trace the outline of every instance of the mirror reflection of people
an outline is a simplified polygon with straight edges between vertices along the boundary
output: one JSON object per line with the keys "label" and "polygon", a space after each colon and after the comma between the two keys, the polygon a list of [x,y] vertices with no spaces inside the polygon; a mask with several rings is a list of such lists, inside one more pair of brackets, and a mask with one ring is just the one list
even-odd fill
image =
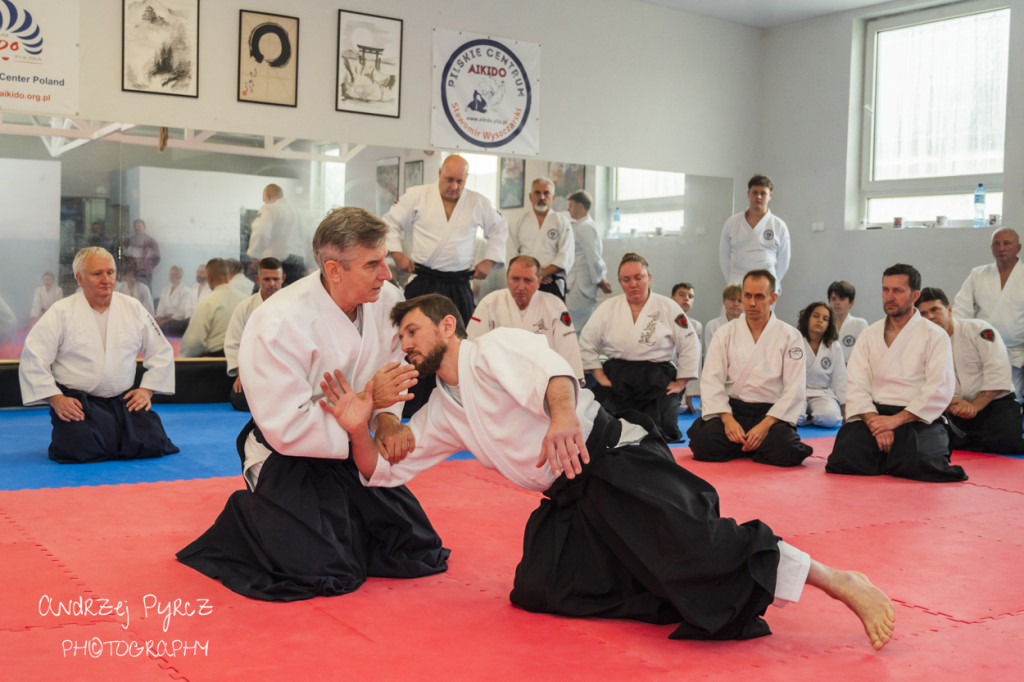
{"label": "mirror reflection of people", "polygon": [[156,313],[156,320],[166,335],[173,336],[181,336],[186,330],[189,318],[195,305],[195,295],[193,289],[183,283],[183,269],[176,265],[170,268],[169,273],[170,283],[163,288],[159,300]]}
{"label": "mirror reflection of people", "polygon": [[300,215],[293,205],[285,198],[283,189],[279,185],[271,183],[264,188],[262,196],[264,203],[252,224],[249,245],[246,252],[251,261],[250,266],[261,259],[269,257],[277,258],[283,264],[286,285],[297,281],[306,275],[306,269],[304,255],[306,242],[304,238]]}
{"label": "mirror reflection of people", "polygon": [[38,287],[34,290],[30,313],[30,325],[34,325],[39,318],[55,303],[63,297],[63,291],[55,282],[55,278],[52,272],[45,272],[42,277],[42,286]]}
{"label": "mirror reflection of people", "polygon": [[128,260],[125,264],[123,271],[123,279],[116,284],[115,291],[122,293],[138,300],[149,313],[155,316],[152,294],[150,288],[138,278],[134,261]]}
{"label": "mirror reflection of people", "polygon": [[258,263],[257,278],[260,289],[244,300],[233,312],[226,333],[224,343],[224,353],[226,360],[227,375],[235,377],[229,399],[233,408],[239,411],[250,411],[245,395],[238,367],[238,352],[244,327],[252,313],[265,301],[280,290],[285,281],[282,264],[277,258],[264,258]]}
{"label": "mirror reflection of people", "polygon": [[206,263],[206,270],[213,292],[198,303],[189,321],[179,349],[179,357],[224,357],[224,341],[231,315],[247,296],[230,285],[230,273],[226,260],[215,257]]}
{"label": "mirror reflection of people", "polygon": [[88,247],[96,247],[103,248],[109,252],[114,253],[114,244],[112,239],[105,234],[105,227],[102,221],[97,220],[92,222],[90,226],[90,233],[83,242],[83,248]]}
{"label": "mirror reflection of people", "polygon": [[160,261],[160,251],[158,242],[146,232],[147,228],[145,221],[137,218],[133,223],[133,233],[122,243],[122,256],[125,260],[125,264],[132,263],[135,269],[136,276],[149,287],[152,283],[153,270]]}
{"label": "mirror reflection of people", "polygon": [[208,275],[205,263],[201,263],[197,268],[195,277],[196,281],[195,287],[193,287],[194,299],[193,310],[196,304],[212,292],[208,280]]}
{"label": "mirror reflection of people", "polygon": [[[49,404],[53,429],[49,457],[57,462],[72,463],[156,457],[179,451],[168,438],[156,413],[150,410],[153,393],[171,394],[175,391],[173,350],[149,313],[135,299],[114,291],[116,268],[112,254],[96,246],[79,250],[72,265],[81,291],[54,304],[28,333],[22,353],[19,370],[21,392],[25,405]],[[133,388],[136,372],[136,357],[142,353],[145,370],[138,386]]]}
{"label": "mirror reflection of people", "polygon": [[571,223],[563,214],[553,211],[555,185],[548,177],[538,177],[533,181],[529,199],[533,210],[524,214],[509,230],[508,256],[529,255],[537,259],[542,265],[541,291],[552,293],[565,301],[565,275],[572,269],[575,257],[575,242]]}
{"label": "mirror reflection of people", "polygon": [[17,322],[16,316],[11,308],[0,295],[0,344],[9,343],[13,338],[16,330]]}

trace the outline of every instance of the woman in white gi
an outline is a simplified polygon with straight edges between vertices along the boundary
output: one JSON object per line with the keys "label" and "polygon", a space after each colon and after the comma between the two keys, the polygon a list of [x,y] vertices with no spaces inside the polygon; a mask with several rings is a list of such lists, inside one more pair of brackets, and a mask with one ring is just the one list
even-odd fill
{"label": "woman in white gi", "polygon": [[842,347],[837,341],[838,334],[830,307],[825,302],[813,302],[800,312],[797,326],[804,339],[807,377],[806,408],[798,420],[798,426],[808,423],[825,428],[838,428],[843,422],[846,387],[846,370]]}
{"label": "woman in white gi", "polygon": [[[593,393],[603,407],[614,415],[633,409],[644,413],[656,423],[670,442],[683,438],[678,423],[680,401],[688,381],[698,377],[700,357],[700,341],[686,315],[674,300],[650,291],[651,274],[646,260],[635,252],[623,255],[618,271],[618,279],[624,293],[600,304],[580,334],[580,350],[584,371],[591,371],[597,383]],[[608,358],[602,364],[600,356]]]}

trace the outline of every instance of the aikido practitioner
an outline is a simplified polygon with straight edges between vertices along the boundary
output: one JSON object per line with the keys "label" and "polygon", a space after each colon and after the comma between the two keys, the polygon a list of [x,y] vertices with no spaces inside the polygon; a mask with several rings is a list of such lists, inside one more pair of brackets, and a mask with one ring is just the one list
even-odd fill
{"label": "aikido practitioner", "polygon": [[912,265],[896,264],[883,271],[882,298],[885,318],[869,326],[859,337],[847,368],[847,420],[838,432],[826,468],[827,473],[861,475],[888,475],[933,482],[967,480],[962,467],[951,465],[948,437],[940,418],[954,397],[955,379],[949,336],[940,328],[924,319],[913,306],[920,296],[921,275]]}
{"label": "aikido practitioner", "polygon": [[497,329],[475,341],[468,341],[457,312],[449,300],[434,294],[399,303],[391,311],[405,352],[423,376],[436,373],[438,387],[427,405],[409,421],[417,445],[404,460],[393,464],[380,455],[366,428],[372,405],[353,391],[340,371],[324,377],[324,406],[350,434],[353,456],[363,481],[372,486],[398,486],[458,450],[470,449],[481,463],[521,487],[545,494],[525,529],[523,557],[516,570],[511,601],[526,610],[578,617],[630,618],[659,624],[680,623],[669,637],[679,639],[741,639],[770,634],[763,616],[768,604],[798,600],[804,583],[819,587],[851,608],[862,621],[874,649],[890,641],[896,617],[890,600],[860,573],[833,570],[779,539],[764,523],[756,520],[741,524],[718,515],[718,497],[713,487],[679,466],[651,421],[634,412],[635,421],[613,418],[596,404],[590,391],[579,388],[569,364],[535,335],[516,329]]}
{"label": "aikido practitioner", "polygon": [[795,425],[806,406],[806,373],[804,343],[798,330],[778,319],[771,309],[777,299],[774,276],[768,270],[755,270],[746,274],[742,283],[744,315],[727,323],[714,334],[707,352],[701,378],[702,416],[688,429],[694,460],[720,462],[750,456],[755,462],[785,467],[798,466],[813,450],[800,441]]}
{"label": "aikido practitioner", "polygon": [[415,497],[404,487],[382,490],[363,489],[350,456],[350,438],[332,417],[318,408],[322,373],[338,369],[364,382],[375,377],[372,425],[382,448],[401,457],[411,444],[410,432],[399,420],[401,393],[415,380],[415,369],[397,362],[402,356],[389,312],[401,293],[386,281],[392,278],[386,262],[386,224],[362,209],[342,208],[332,211],[318,227],[312,245],[319,271],[280,291],[259,306],[248,321],[239,352],[240,375],[253,417],[236,442],[248,488],[233,493],[212,528],[177,554],[179,560],[241,594],[258,599],[288,601],[355,591],[369,576],[411,578],[445,571],[448,554]]}
{"label": "aikido practitioner", "polygon": [[[613,415],[632,408],[645,413],[655,422],[669,441],[678,441],[683,437],[678,425],[679,407],[687,382],[699,377],[700,340],[676,301],[650,291],[651,274],[646,260],[638,254],[628,253],[623,256],[618,269],[618,280],[624,293],[600,303],[580,335],[580,348],[584,370],[591,371],[597,383],[593,391],[600,404]],[[608,357],[603,365],[600,356]]]}
{"label": "aikido practitioner", "polygon": [[846,391],[846,365],[842,346],[838,341],[838,333],[830,306],[823,302],[814,302],[805,307],[799,314],[797,327],[803,337],[806,365],[806,407],[797,422],[798,426],[809,423],[825,428],[837,428],[842,425]]}
{"label": "aikido practitioner", "polygon": [[531,255],[542,264],[541,290],[565,299],[565,275],[572,270],[575,258],[575,237],[569,218],[553,209],[555,187],[553,181],[545,177],[537,177],[532,183],[529,198],[532,210],[525,213],[509,230],[507,252],[510,257],[518,255]]}
{"label": "aikido practitioner", "polygon": [[781,290],[781,282],[788,270],[791,252],[790,237],[786,223],[769,210],[768,205],[773,196],[774,187],[770,178],[764,175],[754,175],[748,182],[748,207],[744,212],[733,215],[724,224],[720,239],[720,267],[727,284],[740,284],[746,272],[756,269],[764,269],[770,271],[777,281],[777,289]]}
{"label": "aikido practitioner", "polygon": [[[150,409],[153,393],[174,394],[174,352],[154,319],[136,299],[114,291],[116,268],[112,254],[100,247],[86,247],[76,254],[72,267],[81,291],[54,303],[27,334],[18,370],[24,405],[49,404],[53,429],[49,458],[62,463],[77,463],[107,460],[149,458],[180,452],[167,436],[158,415]],[[142,353],[145,370],[138,387],[134,387],[138,354]]]}
{"label": "aikido practitioner", "polygon": [[919,312],[924,318],[940,326],[950,336],[956,382],[953,398],[946,411],[946,424],[951,449],[1008,454],[1024,454],[1021,408],[1012,391],[1011,370],[1005,346],[998,332],[984,320],[954,318],[949,300],[941,289],[925,287],[916,305]]}
{"label": "aikido practitioner", "polygon": [[492,292],[483,298],[470,319],[467,330],[470,340],[499,327],[509,327],[522,329],[544,336],[550,347],[564,357],[574,370],[581,383],[584,377],[576,331],[565,303],[555,295],[540,291],[540,263],[531,256],[517,256],[510,261],[506,272],[507,288]]}
{"label": "aikido practitioner", "polygon": [[224,354],[226,362],[226,373],[235,378],[229,396],[229,402],[236,411],[249,411],[238,369],[238,353],[244,328],[250,316],[266,299],[278,292],[286,281],[282,263],[278,258],[269,257],[259,260],[257,271],[258,290],[240,303],[233,311],[224,338]]}
{"label": "aikido practitioner", "polygon": [[844,355],[844,362],[848,362],[857,338],[868,326],[867,320],[850,314],[855,301],[856,289],[850,282],[841,280],[831,282],[827,290],[828,304],[832,310],[840,344]]}

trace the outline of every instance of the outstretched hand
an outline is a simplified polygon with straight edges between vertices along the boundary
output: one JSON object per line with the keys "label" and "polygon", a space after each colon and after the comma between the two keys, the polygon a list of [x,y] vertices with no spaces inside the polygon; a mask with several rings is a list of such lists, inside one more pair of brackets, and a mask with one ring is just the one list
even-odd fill
{"label": "outstretched hand", "polygon": [[564,471],[567,478],[571,479],[582,472],[582,464],[589,463],[590,459],[578,420],[573,413],[572,420],[563,420],[553,415],[551,423],[542,442],[542,448],[536,465],[539,469],[547,463],[557,477]]}
{"label": "outstretched hand", "polygon": [[330,373],[324,373],[324,380],[320,385],[325,397],[319,401],[320,408],[332,415],[345,431],[351,434],[366,430],[373,408],[373,381],[368,382],[361,396],[353,390],[339,370],[335,370],[333,377]]}

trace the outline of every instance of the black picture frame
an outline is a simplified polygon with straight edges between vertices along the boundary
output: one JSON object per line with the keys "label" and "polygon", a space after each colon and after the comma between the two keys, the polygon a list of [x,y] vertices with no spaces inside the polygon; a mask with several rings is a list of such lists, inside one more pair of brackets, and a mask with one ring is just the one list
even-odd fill
{"label": "black picture frame", "polygon": [[403,34],[404,22],[400,19],[339,9],[337,40],[337,60],[335,106],[336,111],[400,118]]}
{"label": "black picture frame", "polygon": [[[239,10],[238,70],[237,93],[238,101],[289,107],[297,107],[299,43],[299,18],[272,13],[246,10]],[[278,39],[279,52],[274,55],[261,53],[261,43],[266,36],[274,36]]]}
{"label": "black picture frame", "polygon": [[[199,98],[199,0],[165,0],[155,9],[153,5],[122,0],[122,91]],[[180,47],[183,37],[185,46]]]}

